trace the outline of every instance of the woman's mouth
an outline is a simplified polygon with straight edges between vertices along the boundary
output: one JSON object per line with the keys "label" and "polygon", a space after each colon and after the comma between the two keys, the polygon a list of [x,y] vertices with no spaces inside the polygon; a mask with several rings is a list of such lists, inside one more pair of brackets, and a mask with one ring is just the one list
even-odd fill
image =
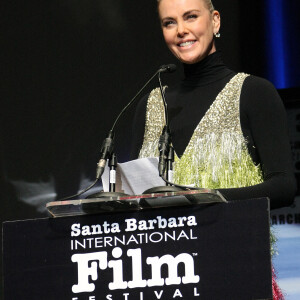
{"label": "woman's mouth", "polygon": [[180,43],[177,45],[180,47],[186,47],[191,45],[195,43],[195,41],[188,41]]}

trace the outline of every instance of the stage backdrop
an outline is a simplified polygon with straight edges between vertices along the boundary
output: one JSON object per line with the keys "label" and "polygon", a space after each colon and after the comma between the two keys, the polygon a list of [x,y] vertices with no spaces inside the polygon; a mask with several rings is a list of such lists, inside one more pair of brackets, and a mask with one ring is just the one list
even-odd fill
{"label": "stage backdrop", "polygon": [[[168,63],[177,63],[178,72],[163,76],[163,83],[170,85],[182,77],[182,70],[165,45],[162,38],[156,10],[156,0],[141,1],[137,0],[89,0],[17,1],[2,0],[0,8],[1,56],[0,88],[1,93],[0,144],[0,161],[1,221],[45,216],[45,203],[63,196],[73,194],[90,183],[94,178],[101,144],[117,115],[160,65]],[[289,0],[287,5],[282,0],[246,1],[231,0],[225,1],[215,0],[214,4],[221,13],[222,19],[221,35],[217,47],[223,54],[224,61],[231,69],[269,78],[279,88],[300,87],[299,36],[296,30],[299,26],[297,15],[299,0]],[[134,106],[123,118],[116,130],[116,151],[120,161],[126,161],[129,156],[131,132],[131,121],[134,111]],[[284,82],[272,77],[275,73],[284,74]],[[294,223],[299,233],[299,219],[294,218]],[[149,92],[158,82],[153,82],[145,92]],[[300,99],[297,88],[295,102]],[[295,121],[292,126],[299,122],[295,112]],[[291,278],[300,277],[299,272]],[[299,137],[297,129],[294,134]]]}

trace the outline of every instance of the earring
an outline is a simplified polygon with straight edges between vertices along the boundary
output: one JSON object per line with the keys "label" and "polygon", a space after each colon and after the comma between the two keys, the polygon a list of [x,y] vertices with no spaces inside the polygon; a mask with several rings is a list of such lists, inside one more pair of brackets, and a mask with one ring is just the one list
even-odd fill
{"label": "earring", "polygon": [[219,37],[221,36],[219,32],[215,33],[214,32],[214,36],[217,38],[221,38]]}

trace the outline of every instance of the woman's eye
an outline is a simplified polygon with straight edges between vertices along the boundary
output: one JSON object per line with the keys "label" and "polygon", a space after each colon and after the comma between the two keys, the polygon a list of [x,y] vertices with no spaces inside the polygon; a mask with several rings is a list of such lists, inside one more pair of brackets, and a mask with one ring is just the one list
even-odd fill
{"label": "woman's eye", "polygon": [[187,18],[188,19],[196,19],[197,17],[197,15],[193,14],[192,15],[188,15]]}
{"label": "woman's eye", "polygon": [[175,23],[174,21],[170,20],[166,21],[163,22],[163,27],[167,27]]}

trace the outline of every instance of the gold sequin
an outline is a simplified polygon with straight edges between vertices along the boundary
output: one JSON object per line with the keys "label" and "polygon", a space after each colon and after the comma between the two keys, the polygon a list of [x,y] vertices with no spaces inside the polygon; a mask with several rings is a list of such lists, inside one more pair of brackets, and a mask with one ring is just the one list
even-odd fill
{"label": "gold sequin", "polygon": [[150,94],[148,99],[146,113],[145,130],[143,144],[139,154],[139,158],[148,157],[156,157],[159,155],[158,146],[158,141],[160,136],[162,132],[163,127],[166,123],[165,118],[163,100],[161,96],[160,88],[155,88]]}
{"label": "gold sequin", "polygon": [[[241,91],[244,80],[248,75],[243,73],[239,73],[230,80],[219,94],[196,128],[190,141],[181,158],[176,157],[174,167],[174,182],[178,184],[188,185],[192,184],[196,186],[215,189],[218,188],[225,188],[249,186],[262,182],[262,176],[260,167],[254,164],[251,157],[248,152],[246,140],[243,135],[240,123],[240,112],[239,108]],[[164,109],[159,89],[155,89],[150,94],[147,105],[145,133],[143,145],[139,157],[153,157],[158,156],[158,140],[165,122]]]}

